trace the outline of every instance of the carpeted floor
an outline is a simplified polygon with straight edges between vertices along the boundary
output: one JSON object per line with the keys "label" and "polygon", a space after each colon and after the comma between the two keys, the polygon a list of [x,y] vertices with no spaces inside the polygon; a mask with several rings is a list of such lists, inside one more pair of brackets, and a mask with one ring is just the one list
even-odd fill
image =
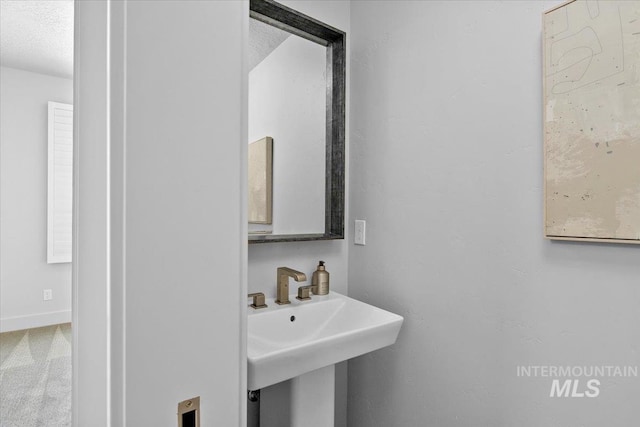
{"label": "carpeted floor", "polygon": [[33,329],[10,332],[0,334],[0,427],[62,427],[71,425],[71,324],[63,324]]}

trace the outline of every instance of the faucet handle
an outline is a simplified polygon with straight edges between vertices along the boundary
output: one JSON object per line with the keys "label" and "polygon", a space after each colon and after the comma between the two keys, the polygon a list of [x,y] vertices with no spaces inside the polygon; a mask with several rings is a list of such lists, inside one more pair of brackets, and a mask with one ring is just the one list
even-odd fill
{"label": "faucet handle", "polygon": [[309,285],[305,286],[300,286],[298,289],[298,296],[295,298],[302,301],[310,300],[311,299],[310,295],[310,291],[312,287],[312,285]]}
{"label": "faucet handle", "polygon": [[256,292],[258,293],[254,293],[248,294],[248,298],[253,298],[253,303],[249,306],[255,309],[265,308],[268,307],[265,303],[265,297],[264,293],[260,292]]}

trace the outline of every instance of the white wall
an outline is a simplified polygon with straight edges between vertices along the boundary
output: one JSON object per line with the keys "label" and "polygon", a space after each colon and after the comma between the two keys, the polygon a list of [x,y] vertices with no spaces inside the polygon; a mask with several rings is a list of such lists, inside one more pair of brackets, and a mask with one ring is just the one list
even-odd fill
{"label": "white wall", "polygon": [[[276,268],[282,266],[287,266],[305,272],[309,279],[319,260],[324,260],[331,275],[331,290],[347,294],[347,239],[336,241],[324,241],[254,244],[248,246],[248,282],[249,292],[263,292],[268,296],[274,297],[276,288]],[[341,30],[347,32],[347,44],[350,36],[349,21],[349,3],[342,1],[292,1],[288,0],[281,3]],[[286,397],[288,386],[286,383],[262,391],[263,427],[282,426],[288,415]],[[336,427],[346,426],[346,364],[339,364],[336,368]],[[350,83],[349,59],[350,53],[347,46],[347,91]],[[347,160],[349,155],[349,127],[347,123]],[[344,229],[347,236],[351,230],[347,222]],[[347,92],[347,117],[349,117],[349,96]],[[349,176],[349,165],[345,176]],[[346,185],[349,189],[348,177]],[[349,209],[347,200],[347,215]]]}
{"label": "white wall", "polygon": [[640,339],[640,246],[551,242],[542,238],[541,13],[559,2],[355,1],[351,3],[351,152],[350,219],[367,219],[367,246],[349,246],[349,295],[403,315],[406,319],[396,345],[349,362],[349,426],[548,426],[625,427],[639,423],[640,379],[604,379],[599,398],[549,398],[550,378],[517,378],[517,365],[638,365],[638,343]]}
{"label": "white wall", "polygon": [[[47,101],[72,103],[73,93],[73,84],[72,80],[0,66],[0,174],[1,243],[0,250],[0,332],[67,322],[71,321],[71,263],[47,265]],[[43,301],[43,289],[52,289],[53,300]]]}
{"label": "white wall", "polygon": [[76,2],[76,104],[78,159],[76,171],[76,239],[73,250],[80,255],[74,266],[76,333],[74,344],[74,426],[107,426],[111,425],[146,426],[176,425],[177,402],[200,395],[202,425],[242,426],[245,418],[246,378],[245,310],[246,280],[246,166],[246,72],[243,49],[248,25],[248,3],[186,1],[130,2]]}
{"label": "white wall", "polygon": [[325,233],[325,214],[326,112],[326,47],[292,34],[285,40],[249,73],[248,134],[250,143],[270,135],[273,139],[273,225],[251,224],[249,229],[272,230],[273,234],[292,234]]}

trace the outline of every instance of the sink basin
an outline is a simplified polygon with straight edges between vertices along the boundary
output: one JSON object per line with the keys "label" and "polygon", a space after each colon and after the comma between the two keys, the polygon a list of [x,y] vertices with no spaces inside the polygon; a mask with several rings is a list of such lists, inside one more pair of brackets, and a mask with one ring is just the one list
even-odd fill
{"label": "sink basin", "polygon": [[300,301],[290,295],[291,304],[281,306],[276,304],[272,298],[267,300],[268,308],[255,310],[249,307],[248,322],[248,390],[257,390],[360,355],[391,345],[395,342],[403,321],[403,317],[386,311],[335,292],[325,296],[313,296],[310,301]]}

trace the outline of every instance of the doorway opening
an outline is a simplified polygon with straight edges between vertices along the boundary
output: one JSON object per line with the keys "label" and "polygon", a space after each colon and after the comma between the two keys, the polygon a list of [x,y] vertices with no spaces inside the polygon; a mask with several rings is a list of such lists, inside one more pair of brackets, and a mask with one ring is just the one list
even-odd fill
{"label": "doorway opening", "polygon": [[44,1],[14,0],[0,2],[0,187],[0,418],[3,426],[71,425],[72,379],[72,264],[71,255],[73,132],[73,70],[74,0]]}

